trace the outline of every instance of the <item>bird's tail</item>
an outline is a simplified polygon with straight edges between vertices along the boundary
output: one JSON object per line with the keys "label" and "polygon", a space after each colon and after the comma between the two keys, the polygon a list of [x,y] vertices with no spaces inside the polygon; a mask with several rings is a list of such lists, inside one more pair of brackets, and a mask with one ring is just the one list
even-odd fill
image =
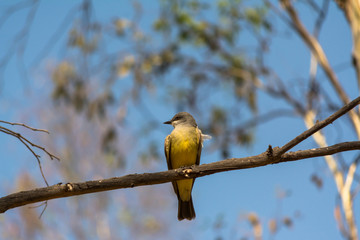
{"label": "bird's tail", "polygon": [[179,198],[178,209],[178,220],[180,221],[184,219],[191,220],[195,218],[196,216],[195,211],[193,205],[192,198],[191,196],[189,201],[183,201],[180,199]]}

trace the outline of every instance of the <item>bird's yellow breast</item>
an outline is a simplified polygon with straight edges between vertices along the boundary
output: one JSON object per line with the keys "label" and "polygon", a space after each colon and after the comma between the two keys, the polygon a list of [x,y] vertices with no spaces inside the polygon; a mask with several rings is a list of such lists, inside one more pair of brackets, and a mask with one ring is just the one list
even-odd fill
{"label": "bird's yellow breast", "polygon": [[197,133],[196,128],[192,127],[182,127],[180,128],[175,128],[171,134],[171,153],[172,167],[175,168],[194,165],[196,161],[199,144],[198,134]]}

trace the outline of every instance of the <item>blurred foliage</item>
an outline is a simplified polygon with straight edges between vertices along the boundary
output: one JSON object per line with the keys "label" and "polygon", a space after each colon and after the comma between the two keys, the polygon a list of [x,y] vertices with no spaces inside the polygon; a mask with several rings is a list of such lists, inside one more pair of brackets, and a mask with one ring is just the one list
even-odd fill
{"label": "blurred foliage", "polygon": [[[240,1],[219,0],[215,4],[204,1],[176,1],[161,1],[160,16],[152,23],[154,35],[146,35],[137,22],[122,18],[115,18],[110,25],[111,29],[104,27],[93,18],[90,1],[84,8],[82,17],[74,20],[74,24],[68,34],[68,42],[78,56],[72,60],[68,59],[58,64],[53,71],[52,79],[54,84],[53,95],[54,102],[62,102],[74,108],[79,113],[86,112],[89,120],[96,118],[105,119],[109,116],[108,109],[124,100],[123,96],[131,95],[135,103],[143,96],[139,93],[144,89],[150,92],[163,91],[160,86],[169,89],[165,98],[170,98],[180,110],[190,110],[194,112],[210,113],[209,122],[202,118],[203,128],[209,130],[214,137],[215,145],[222,149],[223,157],[228,157],[230,153],[230,143],[234,142],[243,145],[248,145],[254,141],[251,129],[232,131],[240,121],[237,109],[248,108],[253,114],[257,114],[257,99],[256,90],[253,86],[256,76],[265,72],[260,64],[262,56],[257,56],[241,47],[238,41],[242,34],[250,34],[259,40],[253,47],[263,50],[264,42],[273,29],[267,18],[268,6],[264,4],[252,6]],[[111,34],[112,30],[116,34],[111,36],[124,44],[131,42],[130,48],[126,46],[115,54],[103,55],[102,47],[105,43],[105,35]],[[229,106],[218,106],[211,96],[221,90],[229,99]],[[125,78],[132,78],[132,87],[127,90],[114,88]],[[161,46],[151,39],[158,39],[157,34],[163,37]],[[103,141],[109,141],[108,136],[102,136]],[[90,62],[101,62],[100,67]],[[234,89],[232,94],[226,94],[230,89]],[[94,78],[102,80],[94,84]],[[225,133],[230,136],[222,138]],[[115,136],[117,129],[113,128]]]}
{"label": "blurred foliage", "polygon": [[[250,146],[254,141],[254,127],[242,123],[244,116],[259,116],[257,78],[269,75],[271,71],[264,65],[263,56],[267,52],[274,29],[269,14],[270,7],[263,2],[255,3],[243,0],[220,0],[213,2],[193,0],[160,1],[159,15],[152,16],[151,30],[141,28],[141,6],[134,2],[134,18],[130,20],[117,15],[109,22],[97,22],[91,0],[84,0],[66,34],[67,46],[62,59],[51,69],[52,95],[51,112],[42,112],[43,120],[50,129],[55,129],[58,137],[57,143],[47,143],[47,148],[58,149],[62,158],[61,164],[54,172],[62,174],[59,178],[74,181],[120,175],[129,170],[153,170],[163,157],[163,142],[154,142],[151,136],[161,123],[153,121],[156,114],[146,109],[147,101],[144,96],[156,96],[169,111],[189,111],[199,116],[198,122],[203,132],[213,136],[211,149],[219,150],[223,158],[231,157],[231,150],[235,145]],[[126,236],[141,236],[143,240],[173,236],[169,226],[168,218],[162,218],[166,214],[165,208],[171,208],[168,197],[172,198],[172,194],[163,194],[166,188],[155,188],[151,190],[139,188],[128,195],[119,193],[113,203],[106,193],[97,198],[72,198],[70,206],[55,205],[56,217],[46,224],[56,225],[57,216],[70,210],[89,222],[70,219],[71,230],[74,238],[85,239],[89,236],[99,236],[110,239],[120,231]],[[127,129],[128,108],[135,108],[143,113],[143,126],[137,126],[140,130],[134,133],[134,129]],[[253,231],[252,239],[262,235],[264,220],[255,213],[250,213],[244,218]],[[31,217],[23,216],[27,223],[26,236],[32,237],[36,231],[47,228],[36,219],[35,210],[29,210]],[[294,218],[281,216],[267,221],[271,234],[277,233],[282,226],[292,227]],[[222,215],[213,221],[213,230],[218,231],[226,226]],[[242,40],[250,36],[254,45],[243,47]],[[136,162],[129,161],[129,155],[135,147],[137,155],[130,158],[141,160]],[[281,192],[278,197],[282,199],[288,196],[289,192]],[[322,183],[314,177],[312,181],[320,188]],[[18,219],[11,220],[11,227],[16,226]],[[114,213],[110,216],[103,216],[106,211]],[[54,233],[48,233],[47,237],[52,239]],[[109,208],[116,204],[116,212]],[[113,226],[114,232],[109,231],[108,226]],[[69,219],[65,214],[58,218]],[[90,230],[87,226],[99,226]]]}
{"label": "blurred foliage", "polygon": [[[266,41],[273,31],[267,15],[268,7],[261,3],[255,6],[241,1],[220,0],[212,3],[206,1],[190,0],[178,0],[174,1],[160,1],[159,16],[154,16],[151,32],[143,30],[138,17],[142,11],[140,5],[134,4],[135,19],[127,19],[120,16],[113,18],[110,23],[99,23],[94,16],[91,1],[83,1],[81,15],[73,20],[72,26],[67,34],[68,51],[64,59],[53,68],[51,77],[53,84],[52,98],[58,109],[67,109],[68,114],[61,124],[64,132],[64,155],[68,163],[62,163],[67,180],[74,178],[79,167],[88,177],[92,174],[105,174],[115,170],[130,167],[150,169],[162,159],[163,142],[155,142],[150,139],[136,152],[138,163],[128,161],[130,150],[135,141],[138,146],[143,139],[147,139],[158,126],[159,122],[152,123],[150,110],[144,112],[146,126],[139,126],[141,139],[129,136],[130,132],[126,130],[128,107],[133,106],[137,108],[146,109],[143,99],[144,94],[154,94],[169,107],[173,107],[178,111],[189,111],[202,118],[198,121],[203,132],[213,136],[211,148],[219,150],[224,158],[231,157],[231,148],[236,144],[248,146],[254,141],[253,128],[243,127],[241,121],[245,111],[256,117],[258,110],[256,88],[253,86],[257,77],[265,72],[262,64],[262,54],[254,54],[255,51],[243,48],[239,41],[243,35],[252,35],[254,39],[254,47],[259,53],[265,51]],[[134,195],[122,200],[123,207],[119,211],[118,220],[128,227],[127,233],[134,236],[146,234],[147,238],[170,232],[166,228],[167,222],[160,218],[158,209],[163,209],[166,205],[162,204],[156,191],[148,192],[145,198],[139,189],[139,199],[149,199],[144,202],[133,201]],[[77,149],[87,149],[91,149],[80,161],[76,160],[79,154]],[[106,44],[112,41],[118,42],[116,50],[107,51]],[[223,229],[223,219],[219,218],[214,224],[215,229]],[[77,224],[79,237],[83,235],[82,227]],[[79,129],[86,134],[73,136]],[[103,165],[95,160],[99,158],[104,159]],[[86,209],[81,209],[80,214],[88,214]],[[219,105],[219,97],[227,105]],[[90,142],[91,136],[97,136]],[[78,116],[71,116],[73,111]],[[153,200],[151,207],[147,204]],[[88,121],[84,125],[81,121]],[[89,206],[93,200],[89,199]]]}
{"label": "blurred foliage", "polygon": [[319,190],[322,189],[323,185],[323,181],[321,177],[314,173],[315,174],[312,174],[311,178],[311,182],[314,183],[314,184]]}

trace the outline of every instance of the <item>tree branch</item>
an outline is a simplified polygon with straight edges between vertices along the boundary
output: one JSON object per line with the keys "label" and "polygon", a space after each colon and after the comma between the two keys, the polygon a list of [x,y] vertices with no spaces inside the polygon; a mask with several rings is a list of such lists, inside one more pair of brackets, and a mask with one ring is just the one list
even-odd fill
{"label": "tree branch", "polygon": [[48,134],[50,134],[47,130],[43,129],[40,129],[34,128],[22,123],[15,123],[6,121],[0,120],[0,123],[3,123],[8,124],[14,126],[21,126],[29,129],[33,131],[37,131],[44,132]]}
{"label": "tree branch", "polygon": [[254,156],[242,158],[233,158],[198,166],[192,166],[190,171],[182,171],[187,168],[178,169],[155,173],[131,174],[121,177],[78,183],[73,183],[59,184],[48,187],[19,192],[0,198],[0,213],[3,213],[9,209],[21,206],[28,204],[52,199],[92,193],[103,191],[147,185],[159,184],[176,180],[188,178],[195,178],[226,171],[258,167],[276,163],[292,161],[309,158],[331,155],[340,152],[354,150],[360,150],[360,141],[340,143],[332,146],[313,149],[286,153],[289,150],[305,139],[334,121],[349,111],[360,103],[360,96],[324,120],[318,123],[289,142],[282,147],[273,149],[270,145],[267,151],[261,154]]}
{"label": "tree branch", "polygon": [[[7,128],[0,126],[0,132],[10,135],[19,139],[19,141],[23,143],[34,156],[37,160],[40,171],[44,181],[47,186],[49,186],[41,166],[40,155],[36,154],[33,148],[37,148],[43,151],[49,156],[51,160],[56,159],[60,162],[60,158],[56,156],[48,151],[43,147],[32,142],[23,136],[19,133],[13,131]],[[15,125],[24,127],[29,129],[33,131],[37,131],[44,132],[49,134],[48,130],[39,129],[28,126],[22,123],[14,123],[1,120],[0,119],[0,123],[8,124],[13,126]]]}
{"label": "tree branch", "polygon": [[[290,0],[280,0],[283,7],[287,12],[292,22],[286,21],[290,24],[303,40],[309,48],[312,53],[316,58],[320,65],[323,69],[338,95],[343,103],[343,104],[347,104],[349,102],[349,98],[339,82],[337,77],[330,64],[323,49],[317,39],[310,34],[302,23],[298,16],[296,11],[293,6]],[[357,134],[358,138],[360,138],[360,119],[355,110],[349,112],[350,118]]]}
{"label": "tree branch", "polygon": [[342,101],[345,104],[349,102],[348,96],[347,95],[337,79],[336,75],[331,67],[325,54],[321,46],[317,40],[310,34],[302,23],[297,14],[290,0],[280,0],[283,7],[287,12],[291,20],[292,27],[294,28],[308,46],[317,59],[321,66],[323,67],[324,71],[328,77]]}
{"label": "tree branch", "polygon": [[315,125],[304,132],[286,144],[281,148],[279,150],[276,154],[282,154],[286,152],[304,140],[312,135],[316,132],[328,125],[340,117],[348,112],[360,103],[360,96],[344,106],[336,112],[324,120],[316,123]]}
{"label": "tree branch", "polygon": [[190,171],[183,171],[187,168],[182,168],[166,171],[153,173],[131,174],[120,177],[91,181],[76,183],[59,184],[48,187],[40,188],[16,193],[0,198],[0,213],[4,213],[7,210],[29,204],[57,198],[61,198],[73,196],[125,188],[130,188],[147,185],[160,184],[176,180],[190,178],[201,177],[212,174],[227,171],[235,170],[258,167],[278,163],[293,161],[310,158],[323,156],[345,151],[360,150],[360,141],[354,142],[346,142],[327,147],[286,153],[282,156],[273,156],[271,145],[265,153],[254,156],[242,158],[232,158],[208,164],[204,164],[197,166],[192,166]]}
{"label": "tree branch", "polygon": [[357,77],[358,84],[359,90],[360,88],[360,1],[356,0],[351,0],[345,1],[335,0],[340,8],[344,11],[346,18],[351,28],[351,30],[353,41],[353,51],[352,55],[353,61],[353,65],[355,69]]}

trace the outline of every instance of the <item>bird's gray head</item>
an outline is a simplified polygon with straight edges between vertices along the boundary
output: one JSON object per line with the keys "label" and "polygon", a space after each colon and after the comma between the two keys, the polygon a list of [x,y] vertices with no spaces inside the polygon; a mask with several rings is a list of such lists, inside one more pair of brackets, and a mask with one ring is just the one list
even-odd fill
{"label": "bird's gray head", "polygon": [[164,122],[164,124],[170,124],[175,127],[179,125],[187,125],[195,127],[197,127],[196,121],[195,120],[192,115],[186,112],[179,112],[169,121]]}

